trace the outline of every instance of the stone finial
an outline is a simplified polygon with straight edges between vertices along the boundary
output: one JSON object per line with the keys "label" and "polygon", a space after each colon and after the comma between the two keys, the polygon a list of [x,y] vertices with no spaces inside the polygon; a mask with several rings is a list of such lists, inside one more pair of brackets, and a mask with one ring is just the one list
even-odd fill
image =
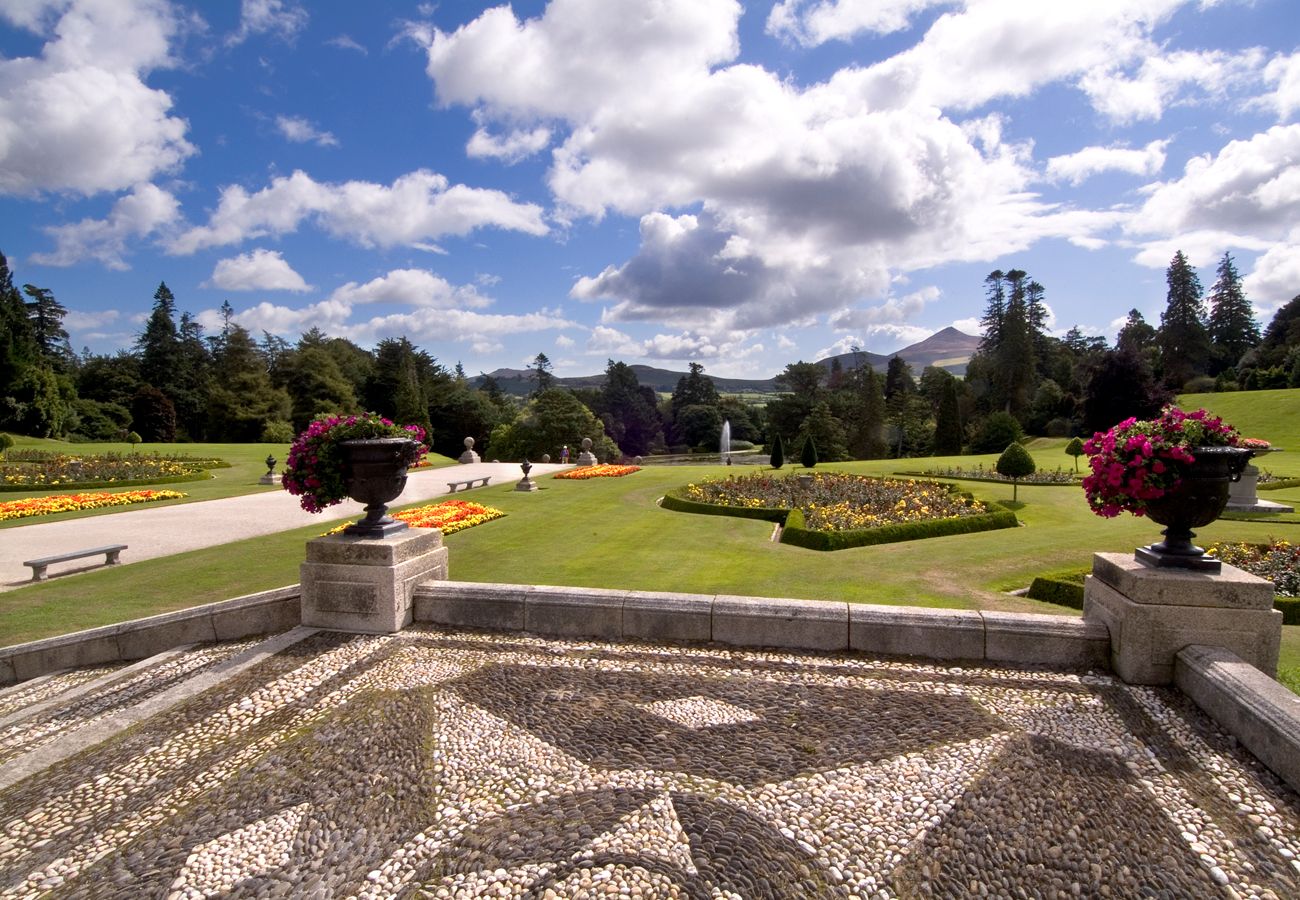
{"label": "stone finial", "polygon": [[472,437],[465,437],[463,443],[466,450],[472,450],[475,444],[475,439]]}
{"label": "stone finial", "polygon": [[458,459],[459,464],[472,464],[481,462],[479,455],[473,449],[476,440],[472,437],[466,437],[463,442],[465,449]]}

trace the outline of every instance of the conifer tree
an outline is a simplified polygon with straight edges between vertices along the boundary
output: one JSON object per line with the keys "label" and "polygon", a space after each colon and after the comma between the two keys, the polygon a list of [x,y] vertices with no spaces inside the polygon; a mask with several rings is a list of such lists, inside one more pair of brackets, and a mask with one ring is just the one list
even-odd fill
{"label": "conifer tree", "polygon": [[1261,335],[1250,301],[1245,297],[1235,265],[1230,255],[1226,251],[1217,269],[1217,279],[1210,293],[1210,309],[1208,332],[1213,350],[1213,375],[1235,365],[1245,353],[1260,343]]}
{"label": "conifer tree", "polygon": [[1165,384],[1175,391],[1196,375],[1208,370],[1210,358],[1210,341],[1204,320],[1201,286],[1197,274],[1180,249],[1175,255],[1167,270],[1167,306],[1161,317],[1161,324],[1157,334],[1157,344],[1160,348],[1162,376]]}
{"label": "conifer tree", "polygon": [[784,451],[782,439],[779,432],[775,434],[772,444],[770,459],[770,464],[772,468],[779,469],[783,467],[784,463]]}
{"label": "conifer tree", "polygon": [[805,468],[814,468],[818,461],[818,456],[813,437],[810,433],[804,440],[801,455],[801,465]]}
{"label": "conifer tree", "polygon": [[963,430],[961,425],[957,389],[957,382],[955,378],[950,378],[944,381],[936,418],[936,424],[933,454],[939,456],[961,455],[963,439]]}

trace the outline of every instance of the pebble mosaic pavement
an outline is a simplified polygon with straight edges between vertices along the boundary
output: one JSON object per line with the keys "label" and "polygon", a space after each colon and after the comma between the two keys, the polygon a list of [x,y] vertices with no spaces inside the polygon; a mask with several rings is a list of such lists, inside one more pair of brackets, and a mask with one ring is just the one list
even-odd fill
{"label": "pebble mosaic pavement", "polygon": [[[167,710],[0,792],[0,896],[76,898],[327,897],[725,898],[946,897],[1300,897],[1300,799],[1173,690],[1129,687],[1108,676],[878,660],[857,656],[572,641],[415,628],[390,637],[315,633]],[[39,751],[51,724],[72,714],[47,700],[87,678],[73,672],[42,682],[24,702],[46,701],[29,723],[32,745],[10,728],[13,752]],[[248,645],[196,648],[161,662],[156,678],[172,683]],[[69,702],[100,717],[139,701],[139,672],[126,683]],[[1,698],[11,707],[24,699],[21,687]]]}

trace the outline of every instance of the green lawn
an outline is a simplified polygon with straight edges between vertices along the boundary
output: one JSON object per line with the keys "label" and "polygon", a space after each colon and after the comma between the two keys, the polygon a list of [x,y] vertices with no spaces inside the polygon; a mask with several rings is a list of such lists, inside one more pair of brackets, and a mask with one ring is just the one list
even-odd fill
{"label": "green lawn", "polygon": [[[129,443],[77,443],[15,436],[15,449],[31,448],[71,454],[138,453],[180,454],[206,458],[220,458],[230,463],[230,467],[210,470],[211,478],[205,480],[156,485],[160,489],[175,490],[186,494],[187,498],[129,507],[119,507],[66,513],[0,522],[0,528],[121,512],[125,510],[217,499],[260,492],[282,490],[279,486],[260,485],[258,480],[267,470],[265,459],[269,453],[277,459],[276,471],[281,471],[288,455],[289,445],[272,444],[171,443],[143,444],[133,449]],[[76,489],[41,488],[28,491],[0,491],[0,502],[81,492]],[[150,486],[141,484],[112,488],[91,488],[86,491],[107,492],[144,489]],[[430,458],[435,466],[450,465],[455,461],[432,453]]]}
{"label": "green lawn", "polygon": [[[654,503],[667,489],[706,477],[725,477],[727,470],[718,466],[649,467],[626,478],[568,481],[540,478],[542,490],[529,494],[496,485],[461,495],[505,510],[507,517],[448,537],[451,574],[454,579],[841,600],[864,602],[1070,614],[1057,606],[1005,594],[1043,572],[1089,568],[1094,551],[1124,552],[1159,539],[1159,525],[1130,516],[1105,520],[1090,514],[1079,487],[1020,485],[1018,504],[1011,504],[1012,485],[962,482],[979,499],[1014,506],[1022,528],[823,553],[771,542],[771,525],[759,522],[665,511]],[[47,582],[0,594],[0,646],[296,583],[305,541],[329,527],[324,519],[320,526]],[[1298,451],[1269,457],[1275,471],[1300,475],[1300,439],[1291,405],[1300,402],[1300,390],[1185,398],[1212,407],[1210,400],[1238,403],[1234,410],[1216,409],[1249,434]],[[221,497],[255,490],[266,445],[170,445],[167,449],[226,456],[237,467],[218,471],[218,480],[181,486],[193,496],[199,486]],[[1219,521],[1199,531],[1199,541],[1284,539],[1300,543],[1300,524],[1290,520]],[[904,468],[993,465],[996,455],[859,462],[822,467],[867,474],[888,474]],[[1040,468],[1072,467],[1061,440],[1039,439],[1030,448]],[[1300,627],[1287,627],[1282,661],[1300,683]],[[1271,492],[1268,498],[1300,507],[1300,487]]]}
{"label": "green lawn", "polygon": [[1300,389],[1243,392],[1194,394],[1179,397],[1179,405],[1185,409],[1205,408],[1237,428],[1244,436],[1267,439],[1277,447],[1293,451],[1284,455],[1270,455],[1260,463],[1272,471],[1300,475]]}

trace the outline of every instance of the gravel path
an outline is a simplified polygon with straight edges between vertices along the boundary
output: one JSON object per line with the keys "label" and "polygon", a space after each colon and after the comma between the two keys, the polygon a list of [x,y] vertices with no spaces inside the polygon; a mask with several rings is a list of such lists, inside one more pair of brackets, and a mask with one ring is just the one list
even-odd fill
{"label": "gravel path", "polygon": [[[362,505],[349,500],[316,517],[302,510],[296,497],[280,490],[223,499],[159,507],[141,506],[117,513],[42,524],[37,519],[31,524],[0,531],[0,592],[30,584],[31,569],[22,565],[22,561],[114,543],[125,543],[130,548],[121,555],[123,565],[239,540],[362,515]],[[395,503],[404,505],[447,495],[447,481],[492,476],[492,486],[516,483],[522,475],[518,465],[511,463],[479,463],[411,472],[405,492]],[[48,575],[55,578],[102,566],[103,556],[64,563],[50,568]],[[533,464],[531,475],[536,478],[569,467],[557,464]],[[482,488],[457,494],[472,499],[482,495]]]}
{"label": "gravel path", "polygon": [[[136,725],[101,735],[98,743],[0,791],[0,897],[88,898],[168,897],[637,898],[1189,897],[1292,898],[1300,895],[1300,800],[1174,690],[1128,686],[1108,676],[717,648],[572,641],[415,628],[390,637],[314,633]],[[120,690],[76,703],[105,717],[138,698]],[[168,671],[207,665],[216,648],[196,648],[201,660],[168,659]],[[28,723],[37,744],[58,713],[48,707]]]}

